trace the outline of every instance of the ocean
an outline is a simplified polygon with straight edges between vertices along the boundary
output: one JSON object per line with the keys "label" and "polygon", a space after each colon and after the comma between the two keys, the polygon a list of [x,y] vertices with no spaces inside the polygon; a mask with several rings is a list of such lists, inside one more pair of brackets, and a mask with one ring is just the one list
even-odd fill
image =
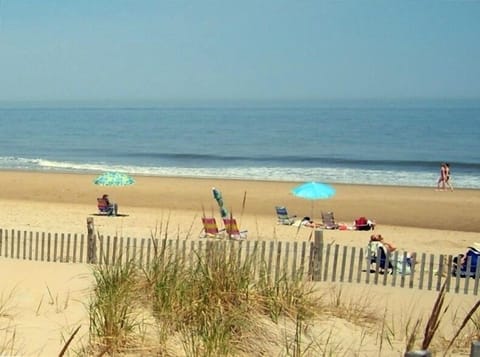
{"label": "ocean", "polygon": [[450,162],[453,187],[480,189],[480,100],[349,101],[253,103],[233,103],[102,105],[68,105],[0,104],[0,170],[16,170],[94,173],[114,170],[138,175],[292,181],[430,187],[435,187],[441,162]]}

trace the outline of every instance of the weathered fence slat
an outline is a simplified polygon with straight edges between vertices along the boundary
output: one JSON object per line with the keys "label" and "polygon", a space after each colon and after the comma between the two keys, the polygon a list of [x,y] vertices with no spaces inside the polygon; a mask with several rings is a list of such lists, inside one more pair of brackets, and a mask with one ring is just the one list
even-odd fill
{"label": "weathered fence slat", "polygon": [[51,242],[52,238],[51,233],[48,233],[47,236],[47,261],[51,262]]}
{"label": "weathered fence slat", "polygon": [[67,245],[65,261],[68,262],[66,263],[70,262],[70,257],[71,241],[71,239],[72,241],[70,232],[67,236]]}
{"label": "weathered fence slat", "polygon": [[429,268],[428,271],[428,281],[427,286],[428,290],[432,290],[433,283],[434,265],[434,255],[432,254],[430,254]]}
{"label": "weathered fence slat", "polygon": [[302,242],[301,247],[300,267],[301,277],[302,279],[306,277],[305,272],[305,264],[306,258],[307,252],[306,254],[307,246],[307,242]]}
{"label": "weathered fence slat", "polygon": [[340,277],[340,281],[343,282],[345,277],[345,270],[346,266],[347,252],[348,248],[347,246],[343,246],[343,251],[342,255]]}
{"label": "weathered fence slat", "polygon": [[3,254],[2,252],[3,244],[3,229],[0,229],[0,256],[4,255]]}
{"label": "weathered fence slat", "polygon": [[61,235],[60,243],[61,241],[60,248],[60,262],[62,262],[66,261],[65,257],[64,253],[65,254],[64,246],[65,244],[65,235],[63,232]]}
{"label": "weathered fence slat", "polygon": [[113,239],[112,257],[112,263],[113,265],[117,264],[117,251],[118,237],[116,236],[114,236]]}
{"label": "weathered fence slat", "polygon": [[73,259],[73,263],[76,263],[77,259],[77,249],[78,239],[78,235],[75,233],[73,237],[73,254],[72,252]]}
{"label": "weathered fence slat", "polygon": [[477,264],[475,274],[475,280],[474,284],[473,293],[474,295],[478,295],[479,286],[480,276],[480,265],[477,259]]}
{"label": "weathered fence slat", "polygon": [[19,231],[17,231],[16,237],[17,235],[16,252],[16,258],[19,259],[20,259],[20,251],[21,243],[20,245],[21,237],[21,232]]}
{"label": "weathered fence slat", "polygon": [[293,245],[293,249],[292,266],[291,275],[292,279],[294,279],[298,278],[297,262],[298,246],[298,242],[294,242]]}
{"label": "weathered fence slat", "polygon": [[326,249],[325,255],[325,259],[323,275],[323,281],[327,281],[328,277],[329,268],[329,264],[331,248],[331,244],[327,244]]}
{"label": "weathered fence slat", "polygon": [[421,291],[423,289],[424,281],[425,264],[426,260],[426,254],[424,253],[422,253],[420,263],[420,270],[419,283],[418,287]]}
{"label": "weathered fence slat", "polygon": [[122,237],[120,237],[119,249],[119,253],[118,262],[119,264],[123,264],[124,250],[124,238]]}
{"label": "weathered fence slat", "polygon": [[338,244],[335,244],[334,248],[333,259],[332,276],[331,281],[334,282],[336,281],[337,267],[338,262],[339,246]]}
{"label": "weathered fence slat", "polygon": [[24,231],[23,238],[23,249],[22,256],[23,260],[26,260],[27,244],[27,231]]}
{"label": "weathered fence slat", "polygon": [[33,232],[30,232],[29,237],[30,246],[29,247],[29,260],[32,260],[33,258]]}
{"label": "weathered fence slat", "polygon": [[[396,286],[398,271],[397,273],[397,268],[396,270],[395,267],[392,270],[392,282],[391,284],[393,287]],[[398,251],[395,251],[393,254],[393,261],[394,263],[398,262]],[[388,261],[391,262],[391,260]],[[388,258],[388,255],[387,256]]]}
{"label": "weathered fence slat", "polygon": [[280,266],[281,252],[282,242],[277,242],[277,248],[275,266],[275,274],[274,281],[277,282],[280,278]]}
{"label": "weathered fence slat", "polygon": [[[471,279],[468,273],[464,280],[464,294],[468,294],[469,286],[470,279]],[[467,257],[466,268],[466,272],[470,273],[471,271],[472,257],[470,256]]]}
{"label": "weathered fence slat", "polygon": [[285,245],[285,251],[283,265],[283,273],[285,276],[286,278],[287,274],[289,260],[290,250],[290,242],[286,242]]}
{"label": "weathered fence slat", "polygon": [[110,254],[111,240],[111,236],[109,235],[107,235],[106,240],[106,246],[104,250],[105,254],[105,264],[108,265],[110,264]]}
{"label": "weathered fence slat", "polygon": [[267,265],[267,276],[268,282],[270,282],[272,277],[272,266],[274,247],[274,243],[272,240],[270,243],[269,255]]}
{"label": "weathered fence slat", "polygon": [[353,280],[353,277],[355,261],[355,253],[356,249],[355,247],[351,247],[350,260],[350,265],[349,270],[348,281],[350,284]]}
{"label": "weathered fence slat", "polygon": [[80,254],[79,252],[80,259],[80,263],[83,263],[84,259],[84,244],[86,239],[84,234],[81,234],[80,239]]}
{"label": "weathered fence slat", "polygon": [[152,240],[150,239],[148,239],[147,246],[146,264],[147,269],[149,266],[150,268],[151,252],[151,248]]}
{"label": "weathered fence slat", "polygon": [[[357,276],[357,283],[361,283],[362,268],[362,264],[364,259],[364,255],[363,248],[360,248],[359,253],[358,265]],[[366,270],[367,270],[366,273],[368,275],[370,274],[369,263],[368,261],[366,264],[367,265]]]}
{"label": "weathered fence slat", "polygon": [[444,256],[442,253],[439,258],[439,267],[438,271],[436,287],[436,291],[440,291],[442,284],[442,279],[444,272],[445,267],[444,266]]}
{"label": "weathered fence slat", "polygon": [[53,253],[53,257],[52,257],[54,262],[58,261],[57,260],[58,238],[58,233],[54,233],[54,240]]}
{"label": "weathered fence slat", "polygon": [[98,256],[98,262],[100,265],[105,264],[104,249],[104,244],[103,246],[104,239],[103,235],[99,235],[101,236],[98,236],[98,251],[99,249]]}

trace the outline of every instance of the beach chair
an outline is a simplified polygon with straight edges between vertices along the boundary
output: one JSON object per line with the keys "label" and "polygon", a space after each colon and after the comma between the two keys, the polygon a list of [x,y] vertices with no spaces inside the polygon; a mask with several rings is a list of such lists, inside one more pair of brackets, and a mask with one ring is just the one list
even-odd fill
{"label": "beach chair", "polygon": [[378,270],[383,273],[390,271],[393,271],[393,265],[391,261],[391,256],[388,255],[386,247],[380,242],[376,241],[372,241],[368,243],[366,250],[366,257],[370,266],[370,267],[374,266],[374,270]]}
{"label": "beach chair", "polygon": [[333,212],[322,212],[321,214],[322,218],[323,226],[325,229],[337,229],[340,227],[339,226],[335,221],[334,215]]}
{"label": "beach chair", "polygon": [[235,218],[223,218],[223,220],[225,227],[226,232],[229,238],[234,239],[246,239],[248,231],[246,230],[239,231],[241,230],[239,230],[237,222]]}
{"label": "beach chair", "polygon": [[277,224],[290,225],[291,225],[296,222],[295,221],[296,216],[295,215],[291,216],[288,214],[286,207],[282,206],[276,206],[275,209],[276,209],[277,219]]}
{"label": "beach chair", "polygon": [[202,234],[201,232],[200,238],[221,238],[225,237],[225,229],[219,230],[218,225],[217,227],[216,219],[212,217],[213,218],[207,217],[203,217],[202,219],[203,229]]}
{"label": "beach chair", "polygon": [[369,260],[370,267],[374,266],[374,270],[383,273],[390,273],[391,274],[396,273],[400,275],[407,275],[411,274],[414,268],[414,252],[411,257],[406,253],[389,253],[386,247],[380,241],[372,241],[368,243],[366,255]]}
{"label": "beach chair", "polygon": [[478,272],[480,275],[480,269],[478,266],[480,263],[480,249],[473,246],[469,246],[465,254],[461,254],[458,256],[453,258],[453,262],[452,273],[454,276],[467,277],[475,277]]}

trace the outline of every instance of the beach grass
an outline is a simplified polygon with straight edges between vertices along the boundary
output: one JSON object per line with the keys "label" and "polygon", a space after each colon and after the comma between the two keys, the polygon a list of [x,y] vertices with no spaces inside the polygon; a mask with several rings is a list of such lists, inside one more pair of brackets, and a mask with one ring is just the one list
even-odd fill
{"label": "beach grass", "polygon": [[[468,312],[451,344],[447,346],[444,337],[436,335],[450,305],[445,305],[446,292],[443,288],[438,294],[424,328],[423,340],[420,340],[423,318],[412,311],[400,327],[390,321],[387,309],[380,311],[372,302],[376,298],[366,291],[354,296],[345,293],[345,286],[335,285],[321,288],[317,285],[283,271],[274,279],[263,271],[255,273],[260,265],[255,251],[240,259],[236,247],[228,241],[207,241],[208,249],[193,252],[191,257],[182,257],[171,253],[163,240],[155,249],[155,256],[148,266],[138,266],[134,260],[124,263],[94,265],[95,288],[88,306],[90,319],[89,343],[82,351],[94,354],[125,355],[142,351],[157,355],[212,356],[247,356],[273,353],[286,356],[316,356],[363,355],[369,336],[376,336],[375,354],[384,355],[401,350],[398,327],[402,328],[405,339],[404,352],[420,348],[439,352],[448,350],[465,351],[472,339],[479,336],[480,319],[477,313],[478,304]],[[355,342],[347,343],[337,340],[337,329],[329,323],[319,333],[315,325],[321,325],[330,318],[350,325],[360,337]],[[458,338],[461,330],[467,326],[469,337]]]}
{"label": "beach grass", "polygon": [[13,310],[15,302],[15,293],[16,291],[14,287],[13,289],[7,292],[2,292],[0,296],[0,355],[16,355],[18,352],[15,344],[16,334],[16,330],[14,322]]}
{"label": "beach grass", "polygon": [[313,286],[299,279],[287,279],[286,271],[274,280],[264,275],[254,279],[253,264],[257,259],[254,253],[240,260],[236,248],[224,242],[212,243],[204,253],[194,252],[195,258],[186,260],[170,254],[164,244],[158,248],[155,257],[148,267],[140,268],[132,260],[126,264],[99,265],[94,268],[95,288],[89,307],[90,321],[90,350],[114,353],[136,348],[135,341],[145,341],[145,326],[141,327],[145,320],[138,311],[148,311],[154,322],[156,342],[150,342],[151,348],[162,354],[168,352],[169,339],[175,336],[181,343],[184,355],[232,355],[256,353],[271,343],[272,330],[266,326],[272,323],[276,325],[286,321],[293,327],[292,339],[284,340],[286,350],[293,347],[296,352],[311,348],[311,341],[302,347],[304,327],[315,315],[316,302]]}

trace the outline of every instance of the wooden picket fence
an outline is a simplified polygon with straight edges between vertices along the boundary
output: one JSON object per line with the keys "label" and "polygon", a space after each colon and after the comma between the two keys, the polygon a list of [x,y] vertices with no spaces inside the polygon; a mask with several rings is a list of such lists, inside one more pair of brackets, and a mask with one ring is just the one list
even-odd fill
{"label": "wooden picket fence", "polygon": [[[193,261],[203,254],[218,254],[219,250],[211,247],[222,245],[224,254],[234,254],[238,262],[249,260],[256,269],[255,274],[267,274],[269,278],[276,280],[285,277],[298,278],[315,281],[380,285],[412,289],[439,291],[444,282],[448,292],[478,295],[480,279],[480,263],[474,278],[465,278],[452,274],[453,266],[453,256],[449,255],[417,254],[416,266],[409,275],[403,275],[396,272],[382,272],[377,265],[370,266],[367,251],[363,248],[324,243],[322,230],[315,230],[314,242],[282,241],[268,241],[204,239],[163,239],[98,236],[94,233],[93,220],[87,220],[87,234],[75,234],[17,231],[0,229],[0,257],[28,260],[53,262],[100,264],[116,264],[134,260],[138,265],[148,267],[159,253],[182,258],[185,262]],[[396,260],[396,255],[391,258]]]}

